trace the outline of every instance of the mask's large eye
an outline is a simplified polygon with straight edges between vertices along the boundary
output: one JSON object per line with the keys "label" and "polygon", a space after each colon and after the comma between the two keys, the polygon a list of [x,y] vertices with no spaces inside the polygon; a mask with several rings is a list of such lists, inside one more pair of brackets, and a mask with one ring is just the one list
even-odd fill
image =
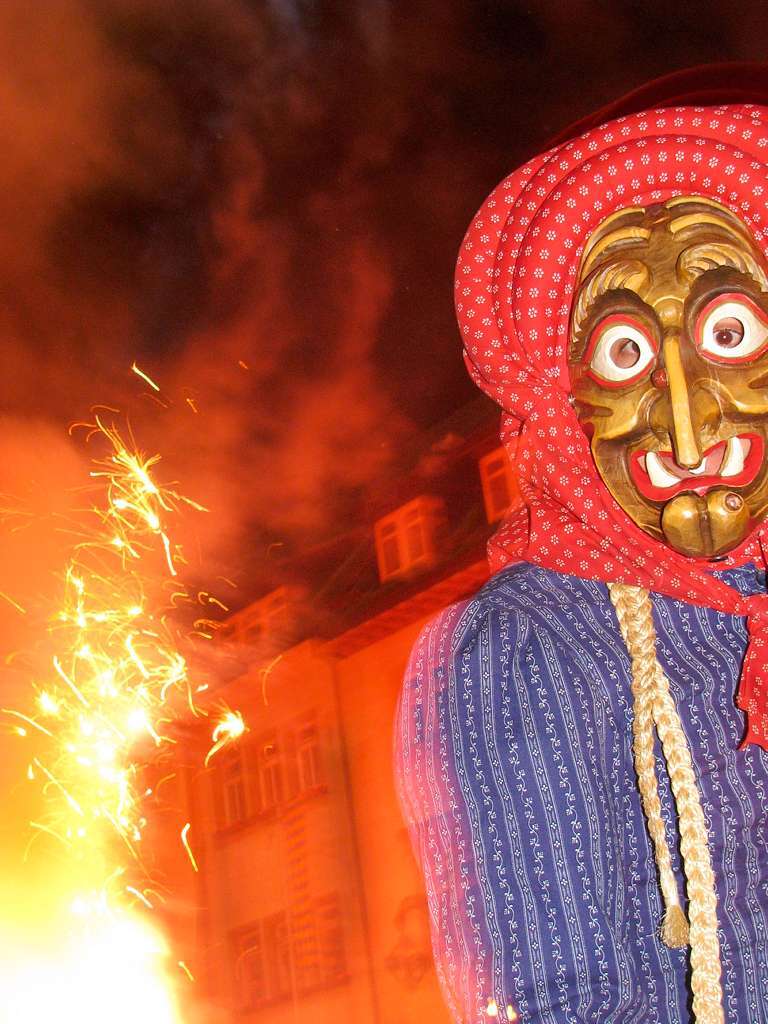
{"label": "mask's large eye", "polygon": [[657,346],[645,328],[637,321],[626,316],[613,315],[600,322],[591,333],[586,358],[589,362],[589,374],[604,386],[613,387],[624,386],[635,381],[647,373],[657,356]]}
{"label": "mask's large eye", "polygon": [[701,312],[696,323],[696,344],[699,352],[708,359],[723,363],[736,363],[749,361],[756,358],[768,348],[768,317],[748,296],[737,294],[724,294],[711,301]]}

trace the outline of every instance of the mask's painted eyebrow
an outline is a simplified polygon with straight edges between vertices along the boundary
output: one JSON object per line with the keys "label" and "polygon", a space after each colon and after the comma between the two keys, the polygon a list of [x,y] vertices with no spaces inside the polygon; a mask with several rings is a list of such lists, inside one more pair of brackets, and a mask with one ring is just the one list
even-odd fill
{"label": "mask's painted eyebrow", "polygon": [[583,279],[591,272],[597,262],[614,254],[609,251],[615,248],[617,257],[624,247],[641,242],[647,242],[651,236],[650,230],[636,224],[627,224],[605,234],[599,235],[592,244],[588,243],[582,258],[579,276]]}
{"label": "mask's painted eyebrow", "polygon": [[693,212],[686,213],[672,219],[667,226],[670,233],[675,236],[689,228],[700,228],[704,225],[717,227],[732,238],[740,242],[753,245],[748,229],[733,215],[728,210],[713,208],[706,210],[697,210]]}
{"label": "mask's painted eyebrow", "polygon": [[571,337],[573,345],[595,301],[601,296],[610,291],[623,290],[637,294],[648,286],[650,279],[650,270],[644,262],[638,259],[625,259],[605,264],[592,274],[584,283],[578,291],[571,319]]}
{"label": "mask's painted eyebrow", "polygon": [[678,258],[676,272],[681,280],[690,283],[709,271],[722,267],[729,268],[749,277],[762,291],[768,291],[768,277],[762,267],[751,253],[736,245],[723,241],[712,241],[692,246],[682,252]]}

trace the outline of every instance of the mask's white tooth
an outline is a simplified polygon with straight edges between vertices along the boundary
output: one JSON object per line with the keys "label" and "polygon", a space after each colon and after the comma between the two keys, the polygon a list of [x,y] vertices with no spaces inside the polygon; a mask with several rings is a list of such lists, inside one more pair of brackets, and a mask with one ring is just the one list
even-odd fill
{"label": "mask's white tooth", "polygon": [[679,483],[679,478],[675,476],[664,468],[656,452],[648,452],[646,456],[646,471],[653,485],[662,488],[667,488],[675,485]]}
{"label": "mask's white tooth", "polygon": [[723,477],[732,477],[737,475],[743,471],[744,467],[745,456],[749,449],[749,442],[737,437],[733,437],[728,440],[725,455],[718,474]]}
{"label": "mask's white tooth", "polygon": [[690,468],[688,470],[689,473],[695,475],[700,475],[704,473],[706,469],[706,460],[702,460],[700,464],[696,467]]}

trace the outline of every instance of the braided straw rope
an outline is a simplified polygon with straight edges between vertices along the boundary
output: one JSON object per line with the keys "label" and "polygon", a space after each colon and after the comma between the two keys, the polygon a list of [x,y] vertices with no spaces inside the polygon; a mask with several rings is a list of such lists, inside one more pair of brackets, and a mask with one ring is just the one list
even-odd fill
{"label": "braided straw rope", "polygon": [[[723,1024],[720,952],[717,930],[717,898],[707,839],[707,830],[695,778],[690,752],[666,677],[656,657],[656,640],[650,596],[645,589],[621,584],[610,584],[609,589],[622,634],[632,661],[632,690],[634,705],[633,731],[635,764],[643,807],[654,847],[666,912],[661,936],[668,945],[679,946],[690,940],[694,1021],[698,1024]],[[689,907],[689,937],[680,903],[662,818],[654,760],[654,725],[658,734],[668,770],[676,806]]]}

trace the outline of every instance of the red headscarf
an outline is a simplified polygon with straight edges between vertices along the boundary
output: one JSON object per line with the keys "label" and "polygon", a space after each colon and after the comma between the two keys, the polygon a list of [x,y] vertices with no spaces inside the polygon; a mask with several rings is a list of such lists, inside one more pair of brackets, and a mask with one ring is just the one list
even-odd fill
{"label": "red headscarf", "polygon": [[[757,244],[768,254],[768,107],[731,105],[716,107],[674,107],[620,117],[540,155],[506,178],[486,200],[464,239],[457,266],[456,305],[469,371],[476,383],[503,407],[502,440],[516,448],[515,460],[526,508],[514,511],[490,542],[492,570],[519,559],[584,578],[626,583],[747,618],[749,638],[737,702],[747,713],[746,739],[768,749],[768,594],[745,597],[712,575],[712,564],[683,556],[638,529],[599,479],[587,439],[570,404],[566,360],[570,311],[582,249],[590,234],[607,215],[621,208],[663,202],[677,195],[710,197],[731,209],[749,228]],[[764,544],[768,550],[768,523],[717,568],[753,561],[765,566]]]}

